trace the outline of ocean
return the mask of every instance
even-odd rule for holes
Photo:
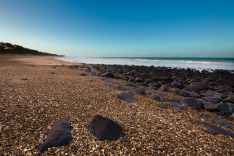
[[[153,66],[158,67],[158,66],[162,67],[181,68],[189,68],[199,70],[207,70],[211,71],[217,69],[229,70],[233,72],[234,70],[234,58],[194,58],[174,57],[59,57],[58,59],[71,62],[85,63],[90,64],[105,64],[130,65],[134,65],[138,66],[142,65],[147,66]]]

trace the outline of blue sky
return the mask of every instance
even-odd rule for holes
[[[60,54],[64,54],[68,56],[105,56],[109,57],[113,56],[122,57],[207,57],[234,57],[234,0],[162,0],[164,1],[155,0],[76,0],[2,0],[0,7],[0,41],[22,45],[33,49]]]

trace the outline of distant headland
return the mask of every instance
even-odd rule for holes
[[[40,51],[27,48],[24,47],[19,45],[8,43],[0,42],[0,54],[12,54],[23,55],[28,54],[33,55],[48,56],[63,56],[65,55],[60,55],[44,52],[40,52]]]

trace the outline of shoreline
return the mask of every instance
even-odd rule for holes
[[[77,62],[89,64],[100,64],[111,65],[115,65],[144,66],[164,67],[182,69],[190,68],[191,69],[195,69],[200,71],[205,70],[209,71],[220,70],[222,69],[234,72],[234,59],[232,58],[228,59],[227,57],[225,61],[221,61],[224,58],[216,58],[220,61],[215,60],[212,58],[207,58],[207,61],[196,59],[198,58],[192,58],[190,61],[190,58],[176,58],[165,58],[159,59],[151,58],[143,59],[139,57],[140,58],[136,58],[124,57],[126,58],[114,57],[71,57],[73,58],[68,57],[64,57],[59,59],[71,62]]]
[[[8,54],[4,55],[0,55],[0,64],[11,65],[15,65],[13,64],[20,65],[70,65],[75,64],[68,61],[65,61],[57,59],[56,60],[57,56],[47,56],[29,55],[19,55],[11,54]],[[8,63],[3,63],[6,62]]]
[[[105,155],[115,154],[124,155],[164,155],[168,154],[173,155],[232,155],[234,152],[233,148],[234,144],[232,136],[234,131],[234,118],[227,112],[223,112],[214,107],[207,107],[205,110],[204,106],[211,106],[220,104],[220,100],[224,103],[231,103],[233,92],[233,75],[226,71],[222,71],[215,73],[203,72],[199,73],[190,69],[173,69],[158,67],[100,65],[65,63],[49,57],[22,56],[24,57],[8,56],[3,57],[0,55],[0,99],[0,113],[2,117],[0,120],[0,155],[36,155],[40,154],[40,149],[53,122],[68,117],[73,127],[72,132],[72,140],[68,146],[55,147],[48,149],[43,155],[90,155],[94,154]],[[99,141],[89,132],[88,127],[89,122],[92,116],[99,114],[113,120],[121,125],[124,130],[124,135],[118,141]],[[133,95],[133,102],[126,101],[121,99],[124,93],[129,93]],[[190,98],[197,99],[197,95],[201,101],[196,101],[194,106],[184,99]],[[200,87],[191,85],[191,83],[200,81],[209,84]],[[188,86],[198,89],[197,91],[189,90],[183,90]],[[213,130],[217,135],[210,134],[208,130]]]

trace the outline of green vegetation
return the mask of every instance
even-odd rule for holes
[[[36,55],[51,56],[60,56],[58,55],[45,52],[39,52],[39,51],[26,48],[25,48],[22,46],[14,44],[14,45],[10,43],[8,43],[0,42],[0,54],[17,54],[22,55],[27,54]]]

